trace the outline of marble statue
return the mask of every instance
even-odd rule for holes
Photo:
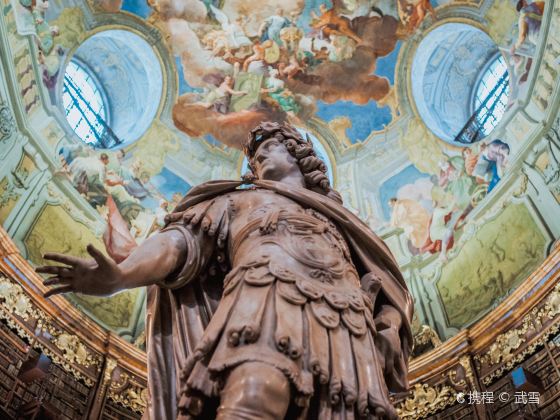
[[[106,296],[130,288],[148,286],[147,335],[149,402],[146,416],[153,419],[190,418],[247,419],[302,419],[397,418],[388,394],[407,390],[407,363],[412,344],[411,332],[412,300],[396,262],[386,245],[355,215],[343,207],[341,197],[329,184],[324,163],[316,156],[310,139],[306,140],[292,127],[266,121],[251,131],[243,148],[253,173],[242,181],[212,181],[193,188],[167,217],[165,226],[118,264],[90,245],[87,250],[93,259],[83,259],[61,254],[46,254],[44,258],[61,264],[39,267],[36,271],[52,275],[43,283],[51,287],[44,296],[72,292]]]

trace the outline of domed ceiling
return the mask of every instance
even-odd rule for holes
[[[18,61],[13,64],[22,86],[22,103],[29,140],[8,141],[0,159],[26,163],[24,156],[42,155],[45,177],[36,176],[37,190],[15,189],[17,198],[0,207],[0,221],[30,261],[39,264],[45,251],[62,251],[83,255],[88,241],[114,254],[116,237],[125,248],[141,242],[163,225],[163,218],[192,186],[211,179],[237,178],[247,169],[240,150],[249,130],[263,120],[287,121],[311,138],[329,165],[329,176],[349,207],[386,240],[399,262],[415,298],[418,325],[428,324],[443,340],[476,321],[519,284],[542,262],[560,231],[549,215],[558,205],[558,195],[531,199],[524,168],[529,149],[541,139],[554,114],[553,101],[533,93],[538,83],[551,86],[555,76],[537,74],[544,46],[539,37],[540,24],[532,22],[527,38],[518,37],[519,14],[510,0],[437,1],[387,0],[219,0],[121,0],[60,1],[29,6],[24,0],[10,0],[4,14],[10,23],[6,40]],[[68,123],[62,98],[66,88],[65,68],[70,61],[80,65],[102,94],[107,120],[92,119],[111,140],[109,147],[84,143]],[[133,341],[142,335],[144,291],[131,291],[106,300],[72,295],[70,299],[104,326]],[[501,97],[506,112],[488,137],[472,135],[493,111],[492,99],[475,106],[476,91],[500,56],[506,64],[509,94]],[[545,168],[554,160],[542,158],[538,164]],[[19,196],[37,203],[31,210]],[[551,20],[545,9],[542,26]]]

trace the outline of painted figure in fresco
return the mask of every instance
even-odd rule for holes
[[[243,71],[248,72],[252,72],[260,74],[264,74],[266,69],[264,62],[265,58],[265,50],[267,46],[267,42],[270,44],[271,41],[266,41],[262,44],[257,40],[254,44],[252,48],[253,54],[245,59],[243,66]]]
[[[88,155],[85,144],[71,144],[63,145],[58,151],[61,161],[63,167],[66,168],[70,165],[75,158],[80,157],[84,157]]]
[[[268,76],[264,82],[264,87],[260,92],[268,94],[271,99],[283,110],[291,117],[295,118],[300,109],[299,105],[296,101],[292,92],[285,86],[285,82],[279,78],[279,70],[270,67]]]
[[[45,16],[49,6],[49,0],[20,0],[20,4],[31,13],[31,15],[35,29],[35,38],[38,48],[47,56],[52,52],[55,45],[54,42],[54,38],[59,35],[59,28],[56,26],[50,26],[46,20]]]
[[[304,35],[303,31],[297,27],[297,22],[298,14],[292,11],[290,25],[280,30],[280,38],[284,46],[292,53],[297,51],[299,42],[300,42]]]
[[[420,25],[429,11],[434,20],[437,16],[430,0],[397,0],[397,5],[399,17],[405,29],[405,31],[410,33],[415,31]]]
[[[509,155],[510,151],[510,148],[508,144],[499,139],[496,139],[488,144],[481,153],[474,169],[473,174],[479,183],[488,183],[488,193],[494,188],[503,176]]]
[[[389,205],[392,209],[390,225],[396,227],[402,228],[410,243],[416,250],[421,249],[426,243],[428,239],[431,216],[425,208],[421,204],[414,200],[405,198],[398,199],[394,197],[389,200]]]
[[[126,218],[128,222],[135,218],[142,209],[142,207],[139,203],[139,198],[133,196],[129,191],[134,192],[138,192],[137,187],[128,191],[127,186],[139,187],[122,178],[120,174],[113,168],[109,167],[110,159],[108,153],[102,153],[98,156],[90,150],[86,150],[80,149],[78,156],[73,157],[70,164],[66,164],[66,158],[73,156],[72,149],[67,149],[67,155],[60,155],[63,159],[63,167],[65,167],[73,185],[79,193],[83,195],[94,208],[105,206],[109,197],[114,200],[121,214]]]
[[[344,36],[331,35],[331,43],[332,47],[329,53],[329,60],[333,62],[341,62],[350,59],[353,55],[356,49],[356,42],[348,37]]]
[[[519,17],[517,25],[518,35],[512,44],[509,51],[509,61],[513,71],[510,72],[510,93],[508,96],[508,109],[514,105],[520,94],[521,86],[527,81],[533,61],[534,50],[533,46],[537,43],[537,39],[540,31],[542,16],[544,12],[544,1],[538,1],[530,3],[524,0],[520,0],[517,4],[516,8],[519,13]]]
[[[295,55],[291,55],[288,63],[280,63],[279,68],[279,73],[288,79],[292,79],[294,77],[298,74],[304,72],[304,67],[299,61]]]
[[[51,100],[55,101],[55,94],[54,90],[56,86],[61,67],[62,57],[64,54],[64,50],[60,47],[59,47],[49,55],[46,55],[42,50],[38,50],[37,59],[42,71],[42,79],[45,86],[48,89],[51,96]]]
[[[444,161],[440,162],[440,174],[432,190],[433,209],[429,229],[429,240],[422,249],[423,252],[435,253],[440,252],[440,259],[445,261],[447,251],[453,247],[455,232],[459,225],[474,208],[472,198],[476,188],[474,178],[467,173],[467,162],[471,172],[473,164],[472,159],[466,160],[465,156],[469,157],[468,152],[461,155],[450,157]]]
[[[446,161],[441,163],[442,169],[440,173],[439,184],[445,191],[453,196],[458,209],[464,211],[471,204],[471,195],[476,182],[466,173],[465,160],[462,156],[453,156]]]
[[[283,45],[283,42],[281,38],[281,31],[286,28],[292,26],[290,19],[284,16],[284,12],[282,8],[277,8],[275,14],[271,16],[264,20],[260,27],[258,31],[260,38],[260,43],[270,40],[274,41],[277,45]]]
[[[319,6],[320,15],[316,15],[314,11],[311,12],[312,19],[311,26],[319,31],[322,37],[328,38],[332,35],[338,35],[350,38],[359,44],[362,42],[361,38],[357,35],[351,27],[351,23],[349,19],[343,16],[339,16],[334,8],[335,7],[328,9],[324,3]]]
[[[225,112],[218,111],[191,91],[182,93],[173,110],[173,120],[177,127],[192,137],[204,137],[208,135],[224,144],[240,149],[238,133],[244,133],[263,120],[295,121],[294,116],[311,117],[319,111],[315,102],[322,101],[329,106],[345,100],[361,106],[375,100],[391,106],[393,118],[397,116],[395,95],[390,93],[390,79],[376,74],[375,60],[389,55],[396,47],[400,36],[398,19],[390,14],[386,14],[371,2],[364,0],[359,7],[350,7],[348,2],[320,2],[307,10],[302,1],[284,4],[270,16],[270,4],[252,8],[243,2],[208,4],[201,16],[185,16],[183,8],[159,17],[172,30],[169,34],[170,40],[182,53],[184,81],[191,86],[214,91],[215,83],[210,80],[217,75],[222,79],[227,75],[233,77],[237,91],[241,83],[235,65],[244,73],[261,76],[259,89],[271,89],[267,82],[280,86],[283,95],[266,95],[262,98],[243,99],[235,98]],[[237,32],[244,41],[236,44],[244,45],[238,49],[226,34],[227,22],[239,22]],[[274,68],[278,73],[267,79],[268,67]],[[384,8],[395,8],[384,0]],[[208,105],[202,109],[203,101]],[[243,37],[250,39],[250,45]],[[236,106],[241,103],[249,106]]]
[[[106,175],[106,165],[109,160],[107,153],[102,153],[98,157],[92,154],[88,154],[85,156],[77,156],[68,167],[69,171],[72,176],[72,182],[75,188],[82,194],[86,195],[91,194],[101,195],[104,190],[103,186]]]
[[[116,152],[117,164],[113,169],[117,176],[122,180],[122,184],[128,194],[136,199],[141,200],[147,197],[151,194],[144,184],[141,180],[139,174],[134,172],[138,167],[138,163],[134,164],[130,167],[124,163],[126,154],[123,148]]]
[[[407,363],[411,345],[412,301],[397,264],[386,245],[350,211],[342,207],[340,195],[330,187],[324,163],[316,156],[311,141],[303,139],[295,128],[265,122],[253,130],[243,148],[254,176],[244,178],[254,186],[240,189],[243,181],[213,181],[192,189],[166,220],[166,227],[140,244],[120,265],[88,245],[92,260],[48,253],[45,258],[65,265],[39,267],[36,271],[53,275],[43,283],[52,287],[44,296],[72,292],[106,296],[124,289],[150,285],[147,315],[147,350],[149,367],[149,416],[153,419],[217,418],[222,419],[341,418],[368,417],[397,419],[387,393],[407,390]]]
[[[517,4],[516,8],[519,13],[518,27],[519,31],[518,37],[510,52],[515,55],[516,50],[522,46],[527,39],[534,44],[536,44],[541,25],[542,17],[544,13],[544,1],[537,1],[529,3],[525,0],[520,0]]]
[[[228,108],[230,103],[230,99],[232,95],[238,96],[247,94],[247,92],[233,89],[234,81],[232,77],[228,75],[226,75],[222,82],[216,87],[210,90],[198,104],[208,108],[212,107],[215,111],[223,114],[227,113]]]
[[[454,213],[458,214],[455,201],[452,195],[437,189],[433,193],[433,209],[429,229],[429,241],[422,249],[423,252],[429,252],[433,254],[439,252],[439,259],[445,262],[448,250],[452,248],[454,243],[454,235],[456,218],[452,217]]]
[[[252,43],[245,33],[242,27],[242,19],[240,18],[233,22],[230,22],[226,14],[211,4],[210,8],[217,21],[221,24],[223,32],[225,35],[228,42],[228,47],[231,49],[236,49],[247,46],[251,46]]]
[[[479,157],[479,154],[474,151],[470,148],[467,147],[463,148],[461,153],[465,163],[464,162],[465,168],[465,172],[468,176],[472,176],[475,167]]]

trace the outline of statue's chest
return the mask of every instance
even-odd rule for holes
[[[350,261],[350,254],[345,240],[334,224],[325,216],[311,208],[305,208],[294,201],[274,193],[257,190],[243,194],[236,201],[236,216],[232,228],[232,250],[235,255],[239,251],[246,253],[251,250],[250,254],[244,258],[251,258],[256,255],[258,250],[273,248],[281,249],[280,255],[288,254],[292,258],[308,266],[324,267],[329,269],[342,268],[345,263]]]
[[[251,191],[246,191],[236,196],[233,205],[235,216],[232,223],[232,232],[234,236],[238,232],[246,229],[248,224],[252,224],[266,217],[274,217],[275,214],[294,214],[305,213],[305,209],[300,205],[294,201],[288,198],[266,190],[255,190]]]

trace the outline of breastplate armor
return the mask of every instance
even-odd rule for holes
[[[236,235],[232,242],[233,266],[271,262],[272,266],[279,267],[290,272],[297,277],[312,280],[319,285],[339,287],[360,287],[357,273],[351,261],[349,250],[345,240],[333,223],[316,211],[311,209],[304,210],[297,205],[283,210],[264,209],[252,215],[246,227]],[[246,252],[249,245],[252,251]],[[237,255],[244,256],[238,259]]]

